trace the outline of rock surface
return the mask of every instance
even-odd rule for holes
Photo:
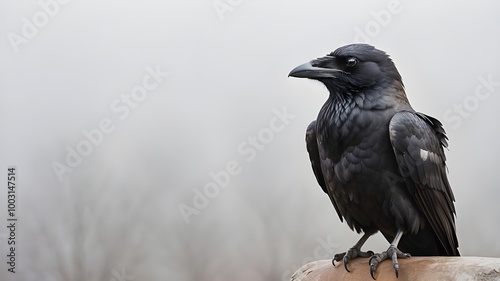
[[[412,257],[408,259],[402,258],[398,259],[399,265],[399,278],[396,278],[391,259],[381,262],[377,268],[375,275],[375,279],[385,281],[396,280],[400,281],[405,280],[411,280],[415,281],[424,280],[450,280],[459,281],[478,280],[483,281],[500,280],[500,258],[470,257]],[[350,273],[346,271],[342,262],[336,263],[335,267],[332,265],[331,260],[321,260],[312,262],[304,265],[295,272],[292,277],[291,281],[318,281],[347,280],[351,281],[358,280],[373,280],[371,277],[367,258],[357,258],[349,262],[348,266]]]

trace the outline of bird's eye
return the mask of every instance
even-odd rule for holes
[[[357,66],[358,60],[358,59],[354,57],[351,57],[347,59],[346,62],[346,66],[351,67],[355,66],[356,64]]]

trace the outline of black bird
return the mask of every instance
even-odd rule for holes
[[[313,60],[297,67],[290,72],[289,76],[314,79],[323,83],[329,91],[329,97],[321,109],[317,118],[307,127],[306,142],[314,174],[323,191],[327,193],[341,221],[345,220],[351,229],[364,234],[358,242],[346,252],[335,255],[332,262],[343,260],[346,271],[348,262],[355,257],[369,257],[370,271],[373,278],[377,264],[386,259],[392,259],[396,275],[399,269],[397,258],[414,256],[459,256],[458,243],[455,228],[455,200],[446,173],[444,147],[447,147],[447,138],[441,123],[437,119],[415,111],[408,101],[401,77],[393,62],[386,53],[366,44],[352,44],[341,47],[324,57]],[[362,246],[370,236],[380,231],[391,244],[387,250],[379,254],[361,251]]]

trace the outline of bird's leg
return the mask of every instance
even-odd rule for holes
[[[390,245],[387,251],[381,252],[383,253],[373,255],[369,260],[370,270],[370,274],[375,281],[374,273],[378,264],[382,261],[386,259],[391,258],[393,262],[393,266],[395,270],[396,277],[398,277],[399,267],[398,263],[397,258],[410,258],[410,253],[404,253],[397,248],[397,246],[404,232],[399,229],[393,241]]]
[[[348,268],[347,267],[348,261],[357,257],[369,257],[373,255],[374,255],[373,251],[369,251],[365,252],[361,251],[361,248],[370,236],[374,234],[374,232],[365,232],[364,234],[357,243],[346,252],[340,253],[335,255],[332,261],[332,263],[335,267],[335,261],[339,261],[343,260],[344,266],[346,270],[346,271],[350,272]]]

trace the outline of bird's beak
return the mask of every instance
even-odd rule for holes
[[[291,77],[289,76],[300,78],[336,78],[336,74],[342,70],[335,69],[316,67],[311,64],[311,62],[309,62],[298,66],[291,71],[288,76]]]

